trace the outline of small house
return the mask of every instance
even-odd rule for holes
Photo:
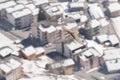
[[[70,75],[74,73],[74,64],[75,64],[73,60],[71,59],[67,59],[65,60],[64,60],[57,62],[54,63],[49,65],[49,67],[48,67],[50,71],[51,72],[55,74],[61,74]]]

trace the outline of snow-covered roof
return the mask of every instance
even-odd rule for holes
[[[120,17],[115,17],[117,18],[111,18],[111,21],[114,29],[119,39],[120,39],[120,35],[119,37],[120,31],[120,24],[119,20],[120,22]]]
[[[75,64],[75,62],[71,59],[67,59],[65,60],[51,64],[51,67],[54,68],[67,67]]]
[[[29,56],[36,53],[36,51],[34,47],[33,46],[29,46],[29,47],[23,49],[22,52],[27,56]]]
[[[86,22],[88,19],[89,18],[85,15],[81,15],[81,19],[80,17],[81,22]]]
[[[54,60],[45,55],[41,56],[37,59],[40,59],[41,60],[36,62],[39,67],[44,68],[46,67],[46,64],[50,64],[54,62]]]
[[[108,35],[107,34],[104,34],[100,35],[96,36],[96,37],[100,44],[101,42],[102,44],[107,41],[108,41]]]
[[[67,23],[64,27],[69,30],[71,30],[75,28],[77,28],[77,26],[78,26],[76,22],[72,23]]]
[[[113,3],[109,4],[108,8],[111,13],[113,12],[120,11],[120,5],[117,1],[116,3]]]
[[[82,45],[78,42],[75,40],[70,43],[66,44],[67,47],[72,51],[77,49],[81,47],[82,46],[84,45]]]
[[[94,6],[90,6],[89,11],[92,17],[96,19],[101,18],[105,17],[104,16],[104,14],[102,10],[99,6],[93,5]]]
[[[63,9],[61,5],[56,5],[58,6],[48,6],[44,8],[47,14],[52,17],[53,16],[59,15],[63,14]]]
[[[28,5],[24,5],[32,11],[32,15],[37,15],[39,12],[39,8],[35,8],[37,7],[33,4],[26,4]]]
[[[45,25],[40,25],[39,28],[42,32],[46,32],[51,33],[57,30],[56,29],[53,25],[52,25],[46,28],[46,27],[43,26]]]
[[[118,0],[107,0],[110,2],[118,2]]]
[[[12,71],[13,70],[14,70],[20,66],[21,66],[21,63],[17,60],[12,58],[8,61],[3,62],[5,63],[0,64],[0,69],[6,73],[6,74]]]
[[[0,64],[0,69],[6,73],[9,73],[12,69],[8,66],[5,64]]]
[[[92,40],[86,40],[88,44],[87,46],[90,47],[94,47],[100,54],[101,57],[103,54],[103,50],[107,49],[104,47],[100,44],[99,44],[96,42]]]
[[[13,6],[6,9],[7,14],[8,13],[12,13],[12,12],[20,10],[25,8],[24,5],[20,4]]]
[[[16,5],[15,1],[6,1],[8,2],[0,3],[0,10],[5,9],[12,6]]]
[[[120,48],[109,48],[105,50],[104,53],[103,59],[104,59],[108,72],[114,72],[120,70]]]
[[[92,28],[96,28],[96,27],[100,26],[100,24],[96,19],[92,19],[94,20],[91,20],[90,24]]]
[[[13,12],[12,15],[15,19],[18,18],[28,15],[30,15],[32,13],[29,9],[25,8],[19,11]]]
[[[1,57],[5,57],[11,54],[13,51],[11,48],[7,47],[4,48],[0,50],[0,55]]]
[[[48,3],[48,0],[33,0],[33,3],[37,6],[39,6],[45,3]]]
[[[1,3],[8,1],[9,0],[0,0],[0,4]]]
[[[109,25],[109,22],[104,18],[102,19],[99,20],[99,21],[102,27],[106,27],[105,26]]]
[[[27,5],[25,4],[29,4],[28,0],[16,0],[17,3]],[[30,1],[31,0],[29,0],[29,1]]]
[[[85,7],[85,4],[82,2],[71,2],[69,5],[70,8],[78,8]]]
[[[94,49],[94,48],[90,48],[84,51],[85,52],[80,53],[80,56],[78,56],[82,59],[80,60],[86,61],[90,59],[89,57],[94,56],[96,57],[97,55],[99,58],[100,54],[97,50]]]
[[[21,44],[16,44],[18,45],[14,44],[9,44],[11,45],[7,45],[14,51],[19,51],[23,48],[25,47]]]
[[[114,34],[113,35],[109,35],[109,40],[113,46],[114,45],[119,44],[119,40],[117,36]]]
[[[16,60],[11,58],[11,60],[10,58],[8,65],[6,62],[6,64],[14,70],[15,69],[19,67],[20,65],[21,67],[21,63],[20,62]]]
[[[105,61],[117,59],[120,59],[120,49],[118,48],[111,48],[113,49],[109,48],[105,50],[104,49],[104,54],[103,58]]]
[[[13,41],[6,36],[1,33],[0,34],[0,48],[5,46],[9,46],[8,45],[13,43]]]
[[[39,48],[36,48],[36,53],[34,53],[38,55],[45,52],[45,49],[41,47],[37,47]]]
[[[120,59],[116,60],[107,61],[105,62],[108,72],[115,72],[120,70]]]

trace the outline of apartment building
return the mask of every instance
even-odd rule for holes
[[[103,65],[105,65],[108,72],[111,73],[112,73],[120,71],[120,52],[119,54],[120,50],[119,48],[107,48],[109,49],[104,50],[103,61]]]
[[[22,4],[17,4],[19,5],[16,5],[9,7],[5,9],[7,14],[11,14],[13,12],[24,9],[26,7]]]
[[[110,25],[110,24],[108,20],[105,19],[107,18],[103,18],[98,20],[101,25],[101,27],[109,27]]]
[[[56,50],[66,57],[70,58],[74,58],[72,59],[77,60],[73,57],[77,57],[74,55],[76,55],[76,51],[77,52],[83,51],[81,50],[84,49],[86,46],[87,44],[84,40],[83,44],[80,43],[74,39],[70,40],[72,39],[69,40],[69,38],[66,42],[60,43],[56,45]]]
[[[76,12],[83,11],[85,7],[85,4],[82,2],[72,2],[70,3],[69,4],[69,11],[72,12]]]
[[[51,21],[56,21],[60,18],[63,17],[63,9],[61,5],[53,5],[55,6],[48,4],[44,5],[40,8],[44,11],[44,15],[45,14],[47,19]]]
[[[36,7],[38,8],[42,7],[40,6],[49,2],[49,0],[41,0],[43,1],[35,0],[31,0]]]
[[[113,3],[110,3],[107,8],[107,9],[109,13],[110,17],[115,17],[120,16],[120,4],[117,2]]]
[[[94,35],[99,33],[100,31],[101,25],[99,21],[95,19],[94,19],[92,20],[91,20],[88,22],[86,27],[91,27],[93,32],[92,34]]]
[[[88,2],[92,3],[96,3],[100,0],[87,0]]]
[[[38,8],[33,4],[29,4],[25,5],[27,9],[28,8],[31,10],[32,14],[32,23],[37,23],[38,21],[39,8]]]
[[[22,66],[20,65],[22,65],[20,61],[13,58],[8,59],[10,60],[3,61],[0,65],[0,75],[4,78],[6,79],[4,80],[16,80],[22,77],[23,75]]]
[[[16,27],[16,29],[19,29],[30,26],[32,22],[31,23],[32,19],[32,13],[28,8],[24,8],[24,9],[13,12],[12,13],[7,15],[7,19],[12,25]]]
[[[56,28],[52,25],[50,26],[46,26],[41,24],[40,26],[39,24],[38,31],[38,36],[43,43],[54,43],[55,41]]]
[[[89,48],[85,50],[82,50],[84,51],[78,54],[78,59],[79,61],[78,62],[80,63],[82,71],[83,70],[84,71],[88,71],[92,69],[96,69],[95,68],[97,69],[100,65],[100,61],[99,63],[100,57],[99,59],[100,53],[98,51],[93,48]]]
[[[0,2],[0,18],[4,19],[3,18],[5,19],[6,17],[6,13],[5,9],[12,6],[16,5],[15,1],[9,1],[5,0],[7,1]]]
[[[9,47],[4,47],[0,49],[0,58],[4,58],[8,56],[12,53],[13,53],[13,50]]]
[[[105,17],[104,14],[104,13],[101,7],[97,4],[95,5],[96,4],[93,4],[89,5],[89,6],[88,10],[90,14],[90,17],[93,19],[100,19]]]

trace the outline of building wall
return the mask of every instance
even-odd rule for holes
[[[58,0],[47,0],[50,2],[55,3],[53,2],[58,2]]]
[[[98,67],[100,66],[99,57],[94,57],[93,60],[93,67],[92,65],[93,68]]]
[[[6,11],[4,9],[0,11],[0,17],[2,17],[6,16]]]
[[[55,38],[56,32],[51,32],[53,33],[47,33],[47,38],[48,42],[53,43],[55,42]]]
[[[32,19],[32,15],[28,15],[24,16],[20,18],[21,22],[21,27],[26,27],[30,25],[31,25]]]
[[[9,14],[7,14],[7,21],[11,23],[11,24],[15,26],[15,20],[13,16]]]
[[[12,70],[12,73],[11,71],[8,75],[7,73],[6,80],[16,80],[22,77],[23,75],[22,67],[20,66],[14,70]]]
[[[120,11],[115,11],[117,12],[110,13],[111,17],[115,17],[120,16]]]
[[[69,57],[70,59],[70,55],[72,51],[71,52],[65,44],[64,46],[64,56]]]
[[[97,57],[93,57],[92,59],[85,61],[80,60],[80,63],[83,68],[83,71],[86,71],[94,68],[99,67],[99,58]]]
[[[38,16],[36,14],[34,17],[33,15],[32,21],[33,23],[37,23],[38,21]]]
[[[29,60],[37,58],[36,57],[36,56],[33,52],[33,54],[29,56],[25,56],[25,58]]]
[[[56,46],[56,51],[60,53],[64,53],[62,51],[62,43],[57,43]]]
[[[30,15],[25,16],[15,19],[11,14],[7,14],[7,21],[10,22],[10,23],[18,28],[21,28],[26,27],[31,25],[32,20],[32,16]]]
[[[67,66],[69,67],[65,67],[64,70],[64,74],[68,75],[72,75],[74,72],[74,66]]]
[[[20,66],[16,69],[15,70],[15,75],[16,73],[15,78],[17,79],[21,78],[23,75],[23,70],[21,66]]]

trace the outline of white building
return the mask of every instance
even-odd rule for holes
[[[36,0],[32,0],[34,5],[38,8],[40,8],[42,4],[45,4],[49,2],[49,0],[38,0],[40,1]]]
[[[104,18],[100,19],[99,21],[102,27],[109,27],[110,25],[109,21],[108,21]]]
[[[68,19],[70,18],[74,19],[72,20],[78,23],[83,23],[84,24],[88,19],[89,18],[85,15],[81,15],[78,13],[70,13],[72,14],[67,14]],[[68,21],[69,21],[70,20],[68,20]]]
[[[116,3],[110,3],[107,8],[109,12],[111,17],[116,17],[120,15],[120,5],[117,1]]]
[[[20,51],[20,56],[24,57],[24,58],[29,60],[37,58],[45,54],[45,52],[44,48],[41,47],[35,48],[33,46],[29,46],[25,48]]]
[[[111,18],[111,22],[114,29],[119,39],[120,39],[120,34],[119,36],[120,32],[120,25],[119,20],[120,22],[120,17],[115,17],[117,18]]]
[[[100,0],[86,0],[91,3],[95,3],[99,1]]]
[[[22,4],[19,4],[6,8],[6,13],[9,14],[16,11],[24,9],[26,7]]]
[[[92,3],[89,7],[90,16],[94,19],[100,19],[105,17],[104,14],[104,13],[100,6],[93,4]]]
[[[51,72],[55,74],[59,74],[70,75],[74,73],[74,66],[75,62],[71,59],[67,59],[65,60],[64,60],[50,64],[48,67],[50,71]]]
[[[96,41],[101,44],[105,45],[105,43],[109,43],[108,46],[110,46],[115,47],[119,45],[119,40],[117,36],[115,35],[117,34],[106,35],[108,34],[104,34],[96,36]]]
[[[61,5],[57,5],[53,6],[48,4],[47,6],[42,6],[42,10],[44,11],[44,15],[45,14],[47,19],[51,21],[56,21],[63,16],[63,9]]]
[[[106,66],[108,72],[112,73],[115,72],[120,71],[120,52],[119,54],[120,50],[119,48],[113,48],[111,49],[111,48],[104,51],[103,61]]]
[[[100,58],[99,59],[100,54],[96,49],[92,48],[88,48],[88,49],[81,51],[83,52],[78,53],[78,60],[80,61],[76,61],[80,63],[81,67],[81,68],[83,71],[87,71],[93,69],[97,68],[95,69],[99,68],[100,64],[100,60],[99,62]]]
[[[22,66],[21,62],[20,62],[17,60],[13,58],[9,59],[8,61],[4,61],[4,62],[0,64],[0,75],[6,79],[4,80],[16,80],[22,77],[23,75],[22,69],[21,64]]]
[[[38,30],[38,35],[40,36],[38,36],[43,43],[51,43],[55,42],[56,29],[53,25],[49,26],[39,25]]]
[[[101,34],[103,35],[96,36],[96,41],[101,44],[103,44],[108,41],[108,35],[106,34]]]
[[[38,8],[33,4],[29,4],[25,5],[27,9],[28,7],[32,12],[32,23],[37,23],[38,21],[39,8]]]
[[[31,3],[29,2],[33,0],[15,0],[17,4],[24,4],[25,5]]]
[[[113,46],[114,47],[119,45],[119,41],[118,37],[114,34],[110,35],[109,35],[108,39],[109,39],[111,46]]]
[[[85,7],[85,4],[82,2],[72,2],[70,3],[69,4],[69,11],[72,12],[76,12],[83,11]]]
[[[67,40],[69,41],[67,41],[62,44],[62,43],[57,45],[56,48],[56,50],[62,54],[63,55],[69,58],[74,58],[76,53],[79,52],[83,51],[81,50],[85,48],[87,43],[84,41],[83,44],[82,44],[75,40],[71,41]]]
[[[13,12],[12,13],[7,15],[7,20],[18,29],[19,29],[30,26],[32,22],[32,13],[28,8],[24,8],[24,9]]]
[[[15,1],[4,1],[6,2],[1,2],[0,5],[0,18],[5,18],[6,17],[6,13],[5,9],[12,6],[16,5]]]
[[[89,26],[93,29],[93,33],[94,35],[99,33],[100,31],[101,26],[99,21],[95,19],[92,20],[91,19],[87,26]]]
[[[1,5],[1,10],[3,10],[1,14],[2,17],[2,13],[5,17],[4,19],[6,20],[18,29],[19,29],[30,26],[32,22],[33,23],[37,23],[38,20],[39,8],[36,7],[33,3],[33,1],[29,2],[31,1],[24,0],[20,1],[22,0],[17,0],[16,2],[12,1],[11,2],[9,1],[5,2],[2,6],[2,4],[1,2],[2,7]],[[6,6],[4,9],[3,5],[8,5],[10,6]]]

